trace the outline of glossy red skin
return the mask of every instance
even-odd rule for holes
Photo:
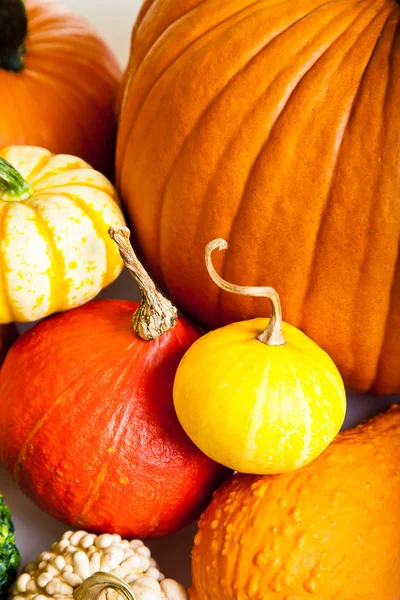
[[[100,300],[42,322],[21,337],[8,354],[0,374],[0,457],[25,493],[51,515],[69,524],[95,532],[112,532],[128,537],[155,537],[172,533],[195,519],[210,499],[212,491],[224,478],[226,471],[202,454],[192,443],[179,425],[173,406],[172,389],[175,371],[185,351],[201,334],[181,317],[174,329],[152,342],[142,341],[132,330],[131,318],[138,304],[130,301]]]

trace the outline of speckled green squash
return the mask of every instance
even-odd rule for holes
[[[3,498],[0,494],[0,600],[5,600],[8,595],[8,591],[15,579],[20,562],[20,555],[15,542],[14,527],[9,508],[3,502]]]

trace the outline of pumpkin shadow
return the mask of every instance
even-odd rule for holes
[[[390,396],[377,396],[370,394],[348,394],[348,406],[345,421],[342,430],[350,429],[360,423],[367,420],[380,413],[386,411],[392,404],[400,404],[400,395]]]

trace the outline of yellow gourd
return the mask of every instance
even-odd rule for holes
[[[105,177],[80,158],[68,155],[55,155],[42,148],[26,146],[10,146],[0,150],[0,323],[35,321],[54,313],[77,307],[89,301],[120,274],[123,264],[115,245],[108,235],[109,226],[118,227],[125,224],[115,189]]]
[[[343,422],[346,408],[346,397],[342,379],[331,358],[307,336],[294,327],[283,322],[279,296],[272,287],[239,287],[225,281],[216,272],[210,259],[213,249],[227,249],[227,243],[220,239],[212,242],[206,247],[206,263],[210,276],[219,287],[226,291],[245,295],[269,297],[272,308],[271,319],[260,318],[232,324],[208,333],[193,344],[180,363],[174,383],[174,402],[179,421],[190,438],[205,454],[231,469],[251,474],[272,474],[286,472],[301,467],[314,459],[328,446],[339,430]]]

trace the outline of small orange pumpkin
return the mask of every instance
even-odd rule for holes
[[[96,169],[109,174],[113,168],[114,142],[116,127],[114,107],[120,76],[120,67],[105,43],[81,17],[72,13],[69,9],[53,0],[27,0],[25,6],[23,0],[2,0],[0,12],[0,91],[1,101],[0,124],[0,147],[12,145],[30,145],[44,147],[57,154],[71,154],[84,159]]]

